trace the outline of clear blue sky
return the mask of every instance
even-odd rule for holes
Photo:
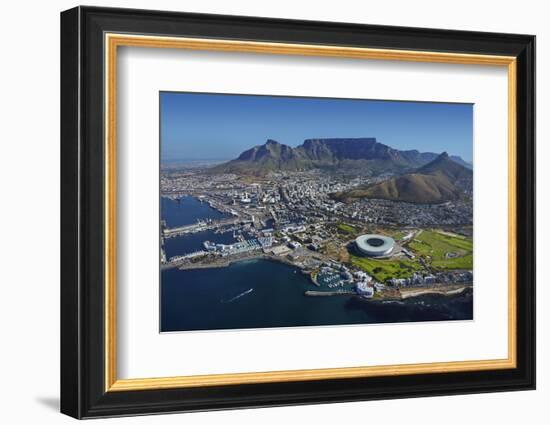
[[[161,160],[184,160],[233,159],[243,151],[271,139],[295,147],[308,138],[361,137],[374,137],[380,142],[398,149],[416,149],[422,152],[447,152],[451,155],[458,155],[468,161],[472,161],[473,127],[473,104],[463,104],[362,100],[214,94],[160,92],[161,144]]]

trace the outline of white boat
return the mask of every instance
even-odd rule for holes
[[[226,301],[225,302],[229,303],[234,301],[252,292],[253,290],[253,288],[251,288],[247,290]]]

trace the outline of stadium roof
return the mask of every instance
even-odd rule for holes
[[[389,254],[393,248],[395,244],[395,242],[393,238],[387,236],[374,234],[365,234],[367,235],[362,235],[356,238],[355,242],[357,246],[360,251],[367,255],[376,256],[381,256]]]

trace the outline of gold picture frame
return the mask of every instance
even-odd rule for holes
[[[106,272],[105,277],[105,336],[105,391],[145,390],[258,383],[404,375],[424,373],[459,372],[516,368],[516,251],[516,175],[516,134],[515,130],[516,106],[516,57],[420,51],[326,46],[191,38],[167,37],[106,33],[105,38],[105,70],[107,83],[105,87],[106,111],[105,147],[107,167],[105,193],[106,214],[105,253]],[[508,214],[509,246],[508,263],[508,358],[502,359],[392,365],[260,372],[186,376],[117,379],[116,370],[116,207],[116,140],[117,52],[119,47],[141,47],[270,54],[336,57],[364,60],[386,60],[494,66],[506,67],[508,75],[508,171],[509,175],[508,188],[509,209]]]

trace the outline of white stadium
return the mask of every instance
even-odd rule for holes
[[[355,244],[359,252],[367,256],[372,257],[380,257],[389,255],[393,251],[395,244],[394,239],[390,237],[382,235],[370,234],[362,235],[356,238]]]

